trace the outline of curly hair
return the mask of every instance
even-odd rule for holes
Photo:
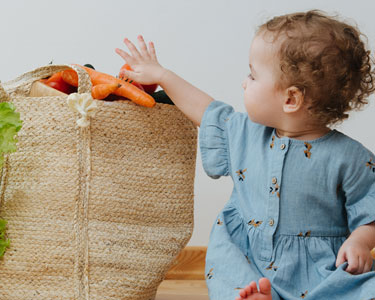
[[[303,92],[306,100],[309,104],[308,108],[311,115],[326,125],[337,123],[349,117],[347,112],[353,109],[359,109],[369,102],[365,99],[375,90],[374,81],[373,60],[361,37],[362,35],[357,28],[317,10],[307,11],[275,17],[259,27],[258,33],[271,33],[273,43],[277,41],[279,46],[277,55],[280,61],[280,87],[296,86]]]

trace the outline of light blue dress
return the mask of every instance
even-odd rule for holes
[[[219,101],[213,101],[205,111],[200,128],[200,146],[203,166],[209,177],[231,176],[234,184],[230,199],[216,219],[211,232],[206,261],[206,280],[211,300],[234,300],[240,289],[251,282],[266,276],[271,282],[273,299],[368,300],[375,297],[375,271],[353,276],[345,271],[346,263],[336,268],[335,262],[340,247],[351,232],[359,226],[375,221],[375,156],[358,142],[335,130],[318,139],[306,141],[277,137],[274,129],[251,122],[246,113],[235,112],[231,106]]]

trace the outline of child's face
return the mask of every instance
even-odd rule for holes
[[[282,106],[284,95],[285,93],[280,89],[276,88],[276,86],[278,75],[277,69],[279,64],[274,44],[265,40],[263,34],[257,34],[252,43],[250,48],[249,57],[250,68],[251,72],[247,78],[243,81],[242,85],[244,89],[244,103],[250,119],[254,122],[267,126],[274,127],[280,126],[280,121],[283,111]]]

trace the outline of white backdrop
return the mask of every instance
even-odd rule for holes
[[[51,61],[56,64],[75,63],[81,64],[90,63],[98,70],[116,75],[124,62],[113,50],[117,47],[125,49],[122,41],[125,36],[136,42],[137,34],[143,34],[146,40],[154,41],[160,63],[185,78],[217,99],[230,103],[239,111],[244,111],[241,82],[248,73],[248,49],[256,27],[273,16],[301,10],[321,9],[331,13],[337,13],[358,24],[359,28],[367,35],[371,49],[375,49],[375,1],[371,0],[318,0],[312,1],[290,0],[157,0],[126,0],[122,1],[108,0],[61,0],[57,1],[53,0],[1,0],[0,31],[0,81],[6,81],[12,79],[22,73],[47,64]],[[204,174],[198,152],[195,191],[195,229],[189,245],[207,245],[211,226],[217,214],[231,195],[232,183],[229,177],[213,180]],[[375,152],[375,104],[372,96],[370,105],[363,112],[354,112],[349,119],[339,129],[358,140],[371,150]]]

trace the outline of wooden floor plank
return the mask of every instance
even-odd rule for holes
[[[195,300],[209,300],[207,287],[206,286],[205,280],[164,280],[159,287],[155,300],[188,300],[188,299]]]
[[[207,247],[189,246],[182,250],[181,252],[166,275],[166,279],[160,284],[155,300],[209,300],[207,286],[206,286],[204,270],[205,266],[205,258]]]
[[[184,248],[178,256],[170,269],[166,275],[165,279],[180,280],[205,280],[205,259],[207,248],[208,247],[190,246]]]

